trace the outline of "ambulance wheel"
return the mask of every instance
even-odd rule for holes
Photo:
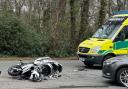
[[[93,67],[93,63],[88,62],[84,61],[84,64],[89,67]]]

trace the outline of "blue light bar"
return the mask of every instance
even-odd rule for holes
[[[113,12],[113,15],[124,14],[128,14],[128,10],[120,10],[122,11],[117,11]]]

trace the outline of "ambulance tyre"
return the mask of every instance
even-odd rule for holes
[[[88,62],[84,61],[84,64],[89,67],[93,67],[93,63]]]

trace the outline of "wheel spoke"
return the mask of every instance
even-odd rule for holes
[[[125,78],[125,83],[127,83],[127,80]]]
[[[121,81],[124,85],[128,85],[128,70],[124,70],[120,75],[120,79]]]
[[[121,76],[120,79],[122,80],[126,79],[125,78]]]
[[[128,75],[127,70],[124,71],[126,75]]]
[[[125,72],[123,72],[122,71],[121,76],[124,75],[125,77]]]
[[[128,87],[128,83],[123,84],[127,87]]]

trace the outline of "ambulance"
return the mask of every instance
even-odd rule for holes
[[[113,12],[114,15],[107,20],[101,27],[99,27],[92,37],[85,40],[79,44],[77,53],[79,60],[80,60],[86,65],[89,67],[94,66],[92,65],[97,64],[102,65],[104,61],[110,58],[120,55],[127,55],[128,53],[128,11],[126,11],[122,10],[124,11]]]

